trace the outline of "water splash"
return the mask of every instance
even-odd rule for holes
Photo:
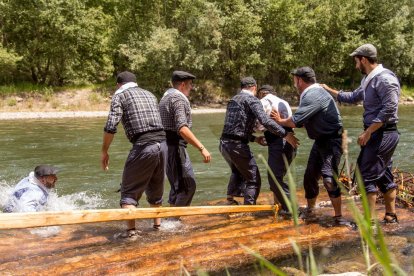
[[[47,203],[45,207],[45,211],[62,211],[77,210],[92,209],[103,208],[108,204],[107,200],[103,199],[101,195],[88,192],[81,192],[73,194],[59,196],[55,191],[51,191],[49,195]],[[29,233],[43,237],[49,237],[57,235],[61,231],[61,227],[57,226],[52,226],[48,227],[42,227],[31,229]],[[0,181],[0,207],[2,211],[13,191],[14,186],[10,185],[4,181]]]

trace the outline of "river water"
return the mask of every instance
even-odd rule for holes
[[[49,119],[15,120],[0,121],[0,206],[4,204],[8,193],[17,182],[24,177],[38,164],[53,164],[60,169],[53,210],[108,208],[118,208],[119,196],[118,190],[124,163],[130,148],[130,144],[126,139],[121,126],[110,149],[110,169],[106,173],[100,169],[100,153],[103,130],[106,118],[72,118],[70,119]],[[201,205],[207,201],[224,198],[226,194],[226,187],[229,176],[229,169],[218,150],[218,140],[220,136],[224,119],[224,113],[216,114],[193,114],[193,131],[212,155],[212,164],[203,164],[200,152],[189,145],[188,149],[197,178],[197,191],[193,201],[193,205]],[[414,167],[412,160],[414,148],[413,142],[414,130],[414,110],[409,106],[400,106],[400,117],[399,130],[401,134],[401,139],[395,154],[394,165],[403,170],[413,171]],[[362,107],[341,107],[344,125],[347,130],[350,141],[349,148],[351,164],[355,162],[359,149],[356,143],[356,139],[362,128]],[[304,128],[295,130],[301,142],[297,157],[292,166],[293,175],[300,188],[303,175],[312,141],[307,138]],[[265,168],[261,161],[257,159],[261,170],[263,181],[262,191],[268,191]],[[261,153],[266,157],[266,148],[253,143],[252,148],[256,156]],[[164,198],[167,203],[169,187],[168,181],[166,181]],[[143,197],[140,203],[144,206],[148,206]]]

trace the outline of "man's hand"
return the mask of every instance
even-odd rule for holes
[[[280,116],[279,112],[273,109],[274,110],[272,110],[270,115],[273,120],[280,124],[281,120],[281,116]]]
[[[264,136],[259,136],[261,137],[255,137],[255,142],[261,145],[262,146],[267,146],[267,142]]]
[[[294,133],[292,132],[288,132],[288,133],[284,138],[288,143],[292,145],[292,147],[296,149],[300,144],[299,141],[299,139],[295,137]]]
[[[211,160],[211,156],[209,152],[208,152],[206,148],[203,148],[201,151],[201,153],[203,157],[203,162],[205,163],[209,163]]]
[[[367,131],[362,132],[359,136],[357,142],[360,146],[365,146],[371,137],[371,132],[370,132],[366,130]]]
[[[101,161],[101,165],[102,169],[106,171],[109,170],[109,154],[106,152],[102,152]]]

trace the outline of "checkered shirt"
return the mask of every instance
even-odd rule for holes
[[[256,119],[267,129],[271,132],[279,136],[283,137],[286,135],[286,131],[266,114],[259,99],[247,92],[242,91],[232,98],[228,103],[227,108],[223,131],[223,134],[225,134],[239,137],[249,141],[256,122]]]
[[[150,92],[138,87],[132,87],[114,95],[112,99],[110,110],[104,131],[108,133],[117,133],[117,124],[121,121],[127,137],[132,144],[135,136],[150,131],[164,130],[162,124],[156,97]]]
[[[160,101],[159,105],[162,123],[166,131],[174,131],[178,133],[180,128],[184,126],[191,128],[192,126],[191,108],[189,103],[184,97],[186,96],[178,94],[182,92],[177,92],[173,93],[165,94]]]

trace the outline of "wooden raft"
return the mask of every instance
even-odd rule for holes
[[[140,208],[132,209],[110,209],[88,210],[58,211],[40,212],[10,213],[0,214],[0,229],[12,229],[38,227],[61,225],[77,224],[126,220],[174,217],[198,215],[223,214],[230,213],[256,212],[265,211],[271,211],[275,210],[275,205],[242,205],[240,206],[201,206],[179,207]]]

